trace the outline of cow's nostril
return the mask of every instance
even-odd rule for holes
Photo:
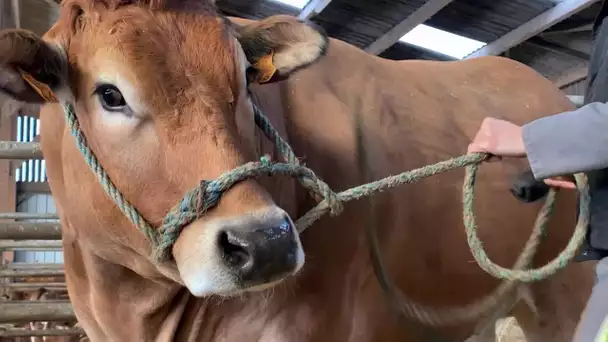
[[[245,270],[253,264],[251,255],[248,251],[248,242],[238,238],[228,230],[220,233],[219,236],[219,246],[224,260],[232,267],[238,269]]]
[[[281,218],[280,220],[272,220],[267,218],[262,221],[254,221],[239,225],[227,225],[219,231],[218,240],[218,251],[227,270],[242,282],[249,284],[262,284],[279,278],[294,271],[298,266],[299,248],[296,232],[290,220]]]

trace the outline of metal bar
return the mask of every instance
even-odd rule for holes
[[[19,182],[16,184],[16,188],[19,194],[29,195],[38,194],[52,194],[48,182]]]
[[[54,213],[35,213],[19,212],[15,212],[13,213],[0,213],[0,219],[13,219],[17,220],[32,219],[52,219],[56,220],[60,218]]]
[[[310,0],[299,13],[298,18],[302,20],[308,20],[317,15],[321,13],[333,0]]]
[[[21,22],[20,17],[21,19],[20,12],[20,5],[19,0],[12,0],[11,2],[12,6],[11,6],[13,11],[12,16],[13,14],[13,19],[16,28],[21,28]]]
[[[42,150],[41,152],[40,144],[36,142],[26,142],[4,141],[0,141],[0,159],[22,160],[37,159],[43,159]]]
[[[561,21],[581,11],[600,0],[565,0],[556,3],[556,5],[520,26],[502,36],[496,40],[484,46],[476,51],[465,57],[465,59],[477,58],[483,56],[498,55],[512,47],[519,45],[522,42],[534,36]]]
[[[49,290],[66,290],[66,284],[61,282],[53,283],[47,283],[25,282],[18,282],[16,283],[6,283],[0,286],[1,287],[7,289],[21,290],[36,289],[43,288]]]
[[[0,240],[57,240],[61,239],[61,228],[59,223],[49,222],[39,222],[35,223],[31,222],[0,222]]]
[[[585,24],[580,24],[577,26],[571,26],[567,28],[551,29],[546,30],[539,35],[539,36],[562,35],[570,33],[587,32],[592,31],[593,23],[589,23],[587,19]],[[572,22],[576,23],[576,21],[569,17],[568,23]],[[556,27],[560,24],[553,26]]]
[[[25,323],[33,321],[77,321],[71,305],[69,301],[16,301],[14,302],[0,302],[0,322],[9,323]]]
[[[0,250],[5,250],[28,249],[42,249],[46,250],[53,249],[60,249],[62,246],[62,242],[59,240],[32,240],[14,241],[0,240]]]
[[[377,39],[364,49],[365,51],[372,54],[377,55],[381,53],[399,41],[404,35],[412,30],[419,25],[425,22],[452,2],[454,0],[429,0],[424,2],[424,4],[385,34]]]
[[[45,2],[55,11],[58,11],[59,5],[59,4],[61,0],[42,0]]]
[[[16,22],[14,3],[10,1],[3,1],[0,5],[0,28],[4,29],[7,28],[16,28],[18,27]]]
[[[590,60],[590,54],[582,51],[577,50],[567,46],[562,45],[553,41],[541,38],[537,36],[531,38],[524,42],[540,48],[549,51],[559,54],[566,57],[573,57],[581,60],[586,61]]]
[[[14,270],[63,270],[64,267],[63,264],[57,263],[30,263],[19,262],[15,263],[9,263],[3,266],[7,269]]]
[[[12,270],[9,269],[5,270],[0,269],[0,278],[9,278],[32,277],[47,277],[60,276],[64,276],[63,270],[56,270],[58,269],[52,270],[47,269],[37,270],[18,270],[20,269]]]
[[[21,337],[32,337],[55,336],[75,336],[86,335],[83,329],[76,328],[62,329],[54,329],[40,330],[25,330],[15,329],[0,331],[0,337],[8,338]]]

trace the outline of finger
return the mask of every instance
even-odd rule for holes
[[[571,181],[567,180],[559,179],[546,179],[545,178],[544,183],[550,186],[555,187],[567,189],[576,189],[576,184]]]
[[[467,153],[468,154],[477,153],[481,153],[488,154],[487,158],[482,161],[486,162],[496,162],[502,160],[502,157],[494,155],[488,153],[486,149],[479,145],[474,143],[472,143],[468,146]]]
[[[576,184],[575,177],[572,175],[565,175],[567,176],[563,176],[553,177],[555,178],[566,181]]]
[[[468,145],[467,152],[468,154],[475,153],[483,153],[487,152],[483,149],[484,148],[475,142],[472,142],[472,143]]]
[[[570,184],[572,184],[572,186],[576,187],[576,181],[573,175],[564,175],[560,176],[556,176],[548,178],[549,180],[554,181],[562,182]]]
[[[489,153],[489,147],[486,141],[482,140],[474,140],[473,142],[469,144],[467,149],[467,153]]]

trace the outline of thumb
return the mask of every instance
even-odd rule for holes
[[[470,145],[469,143],[467,150],[467,154],[478,153],[483,153],[488,154],[488,157],[483,161],[486,162],[492,162],[499,161],[503,158],[502,157],[495,155],[490,154],[484,144],[475,143],[471,143]]]

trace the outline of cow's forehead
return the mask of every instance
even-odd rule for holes
[[[186,13],[181,11],[150,10],[137,4],[112,8],[93,8],[91,13],[84,13],[83,24],[80,30],[76,30],[68,48],[70,60],[95,83],[100,75],[111,71],[119,73],[135,87],[141,90],[145,100],[157,102],[159,106],[164,104],[175,105],[176,98],[172,95],[189,90],[206,93],[213,89],[211,96],[229,97],[234,92],[235,64],[232,41],[228,28],[222,19],[211,12]]]

